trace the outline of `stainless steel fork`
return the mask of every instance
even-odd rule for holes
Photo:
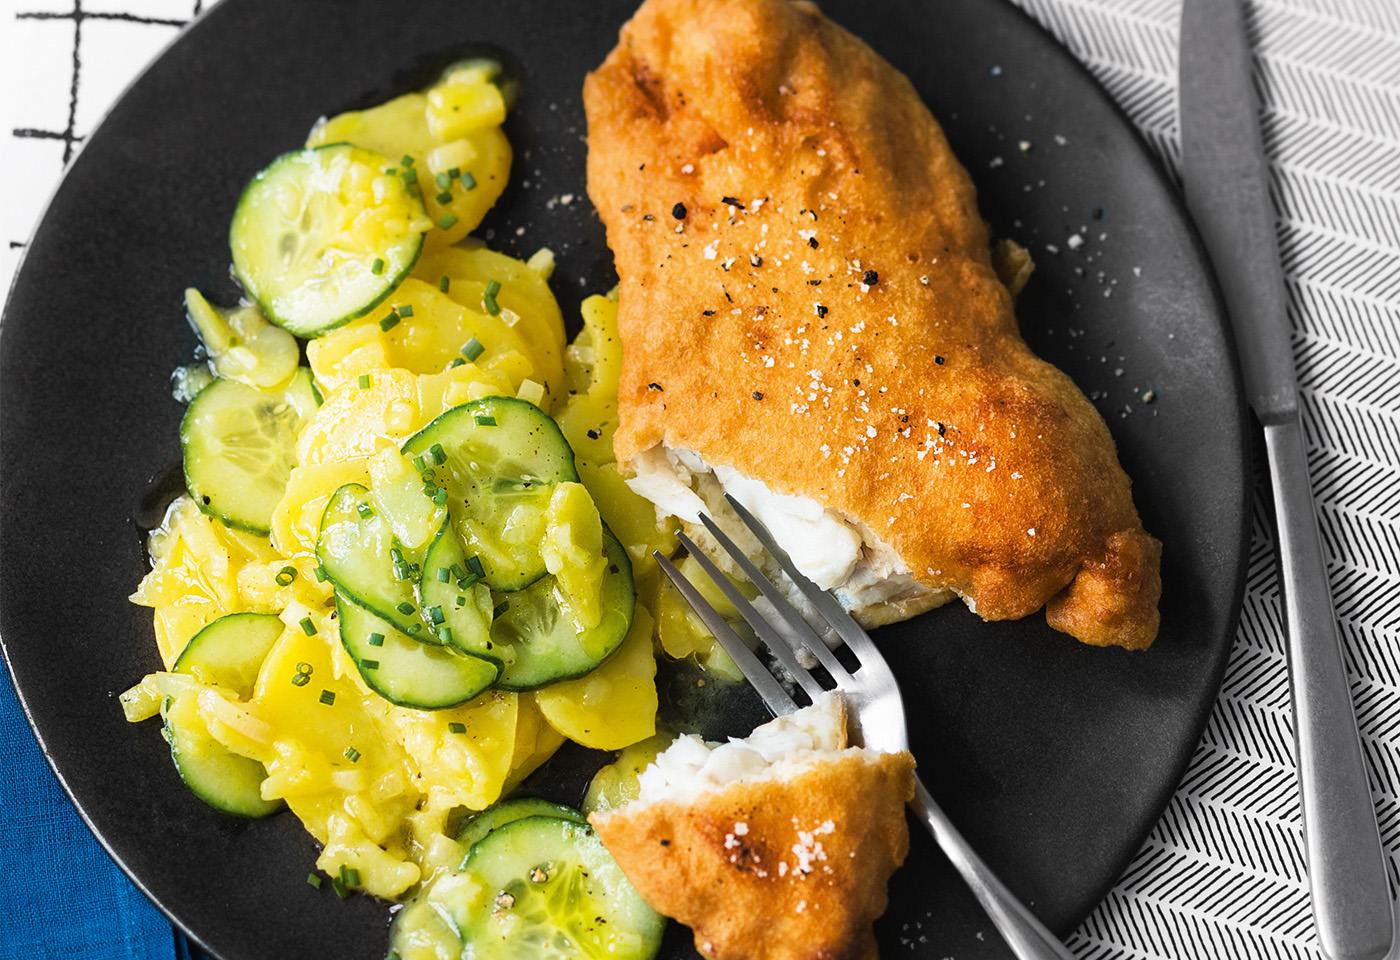
[[[768,621],[684,533],[679,538],[795,682],[814,700],[825,690],[806,664],[820,663],[847,701],[850,741],[870,749],[891,752],[908,750],[907,727],[901,694],[889,666],[868,635],[830,594],[826,593],[800,573],[766,528],[732,497],[725,496],[732,508],[847,648],[857,666],[849,670],[782,593],[707,515],[700,517],[706,528],[777,612],[781,626]],[[1069,951],[1004,885],[965,841],[916,776],[911,808],[950,859],[1018,958],[1025,960],[1070,960]],[[790,714],[799,706],[782,684],[699,592],[665,556],[655,553],[659,564],[775,715]]]

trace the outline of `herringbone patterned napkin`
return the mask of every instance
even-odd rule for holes
[[[1319,505],[1323,540],[1392,881],[1396,885],[1400,831],[1400,397],[1400,7],[1389,0],[1264,0],[1253,4],[1251,29],[1272,180],[1314,491]],[[1193,762],[1167,811],[1120,883],[1071,941],[1077,955],[1096,958],[1319,958],[1310,912],[1295,780],[1290,708],[1267,488],[1256,489],[1250,569],[1242,621],[1220,697]],[[1070,48],[1125,108],[1168,167],[1176,167],[1180,146],[1176,99],[1179,0],[1018,0],[1019,4]]]

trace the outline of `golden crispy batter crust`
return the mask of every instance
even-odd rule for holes
[[[588,191],[604,221],[621,280],[620,327],[625,347],[615,448],[621,463],[663,441],[762,480],[775,491],[805,495],[866,523],[929,586],[951,586],[985,619],[1021,618],[1050,603],[1050,623],[1088,643],[1146,648],[1158,632],[1159,545],[1142,527],[1102,417],[1064,374],[1033,355],[1017,331],[1011,297],[993,269],[987,228],[977,212],[974,187],[916,92],[900,73],[808,3],[785,0],[648,0],[622,31],[620,44],[584,84],[589,130]]]
[[[909,841],[903,807],[913,795],[913,758],[907,753],[870,756],[854,753],[816,763],[792,779],[733,783],[685,805],[670,800],[591,815],[590,822],[639,893],[659,911],[692,927],[697,948],[709,960],[872,960],[878,956],[871,924],[886,909],[888,879],[905,858]]]

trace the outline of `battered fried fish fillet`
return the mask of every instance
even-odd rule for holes
[[[903,808],[913,794],[913,758],[906,752],[890,754],[846,747],[845,711],[840,698],[829,694],[814,705],[758,728],[751,737],[713,748],[693,737],[682,737],[640,775],[640,799],[613,811],[592,814],[590,821],[637,891],[657,910],[692,927],[697,948],[709,960],[870,960],[878,956],[871,923],[886,909],[888,880],[908,852],[908,834]]]
[[[973,185],[910,83],[868,47],[801,0],[647,0],[622,31],[620,43],[584,86],[589,129],[588,191],[606,227],[621,282],[619,317],[624,349],[615,451],[637,490],[689,523],[726,489],[768,523],[800,568],[870,625],[914,614],[956,595],[989,621],[1023,617],[1045,605],[1050,625],[1091,644],[1145,648],[1158,632],[1160,544],[1144,531],[1102,417],[1064,374],[1032,354],[1015,326],[1012,297],[993,268],[987,227],[977,212]]]

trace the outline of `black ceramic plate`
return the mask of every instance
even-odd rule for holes
[[[525,95],[507,126],[518,155],[511,188],[482,231],[497,247],[522,256],[547,243],[560,257],[554,287],[569,318],[582,297],[615,282],[602,228],[585,199],[581,80],[610,50],[634,0],[440,0],[388,6],[375,0],[224,0],[168,50],[127,94],[80,152],[32,242],[6,308],[0,345],[0,630],[16,686],[48,757],[92,829],[144,891],[210,951],[228,960],[292,957],[379,958],[385,953],[387,905],[361,896],[344,902],[306,885],[315,847],[290,814],[244,826],[215,815],[179,784],[156,723],[127,726],[114,696],[158,664],[149,612],[125,602],[146,568],[138,522],[153,481],[178,462],[178,406],[170,397],[169,372],[192,358],[195,342],[181,315],[181,290],[190,284],[231,302],[226,227],[243,184],[278,152],[297,146],[318,116],[377,101],[425,81],[471,42],[494,44],[519,62]],[[1003,0],[827,0],[823,7],[912,78],[972,173],[994,232],[1027,243],[1039,264],[1018,311],[1029,342],[1093,396],[1114,434],[1147,528],[1165,541],[1162,634],[1146,654],[1087,648],[1045,627],[1043,617],[986,625],[957,604],[877,634],[903,684],[923,779],[986,860],[1054,929],[1066,934],[1109,889],[1164,808],[1195,746],[1216,692],[1239,610],[1247,534],[1244,413],[1217,299],[1203,256],[1171,187],[1110,99],[1061,47]],[[887,955],[1006,957],[988,920],[920,831],[909,862],[892,882],[890,910],[878,927]],[[561,763],[543,775],[542,788],[575,803],[583,771]],[[690,953],[684,932],[672,932],[666,955]]]

